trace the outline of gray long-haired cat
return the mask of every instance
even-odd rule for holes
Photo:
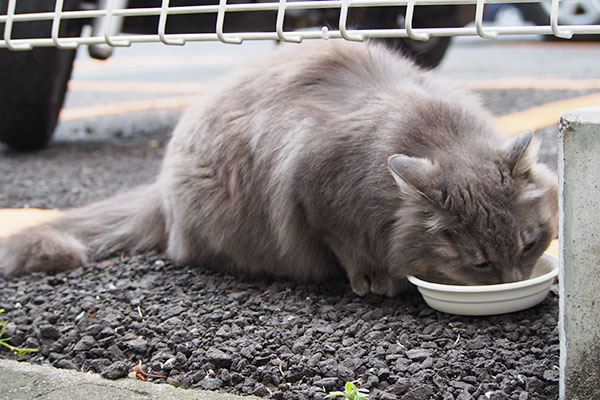
[[[354,292],[362,296],[370,292],[392,296],[404,289],[408,273],[432,281],[462,284],[486,284],[513,281],[529,276],[534,264],[556,233],[557,193],[556,177],[535,161],[539,143],[529,132],[508,141],[497,133],[488,114],[472,96],[377,44],[330,41],[285,46],[234,76],[187,111],[175,129],[157,182],[69,212],[59,219],[0,240],[0,273],[5,276],[38,271],[66,270],[85,264],[89,256],[97,258],[119,250],[141,251],[162,246],[176,262],[280,275],[301,279],[320,279],[344,268]]]

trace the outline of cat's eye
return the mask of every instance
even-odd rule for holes
[[[522,252],[523,255],[529,252],[535,248],[537,244],[537,242],[536,241],[532,241],[523,247]]]
[[[485,262],[473,265],[474,268],[479,269],[488,269],[492,267],[493,265],[493,263],[488,261],[486,262]]]

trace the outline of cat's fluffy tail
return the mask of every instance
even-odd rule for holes
[[[138,187],[122,194],[79,208],[70,210],[57,219],[45,224],[33,227],[9,237],[0,240],[0,275],[6,276],[23,274],[36,271],[58,271],[76,268],[86,263],[89,257],[96,258],[123,250],[138,251],[156,248],[165,241],[165,222],[160,191],[157,183]]]

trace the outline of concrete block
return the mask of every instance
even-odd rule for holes
[[[75,370],[57,369],[50,366],[41,366],[10,360],[0,359],[0,400],[30,400],[34,399],[55,400],[187,400],[265,400],[254,396],[238,396],[230,394],[193,389],[176,388],[168,384],[161,384],[145,382],[135,379],[125,379],[111,380],[103,379],[100,375],[89,372],[83,373]]]
[[[560,399],[600,399],[600,323],[600,106],[567,111],[563,116],[560,125],[558,153],[560,229],[559,236],[559,266],[560,314],[559,318],[560,340]]]

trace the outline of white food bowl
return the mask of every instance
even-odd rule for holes
[[[545,299],[558,273],[557,257],[545,252],[535,265],[531,278],[526,280],[508,283],[488,285],[468,286],[450,285],[427,282],[412,276],[408,276],[408,281],[417,286],[425,301],[431,308],[447,313],[461,315],[491,315],[508,313],[529,308],[538,304]]]

